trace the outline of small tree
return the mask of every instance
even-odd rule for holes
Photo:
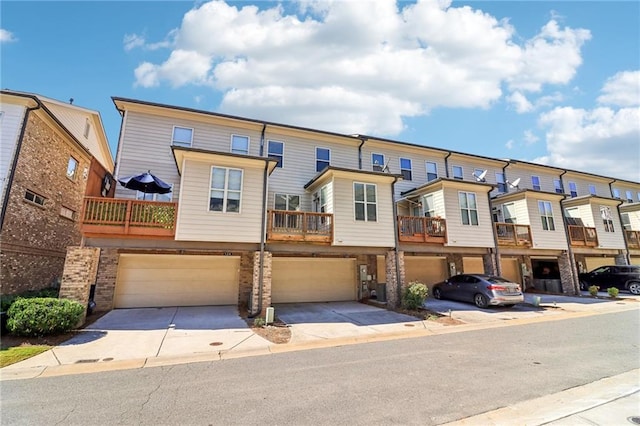
[[[590,295],[593,296],[597,296],[598,292],[600,288],[598,286],[592,285],[593,286],[589,286],[588,290]]]
[[[607,290],[609,297],[613,298],[617,298],[619,293],[619,289],[615,287],[611,287]]]
[[[408,286],[405,289],[403,294],[402,299],[403,306],[407,309],[417,309],[423,306],[428,294],[428,289],[426,285],[422,283],[418,282],[410,282]]]

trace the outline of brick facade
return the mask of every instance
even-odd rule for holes
[[[100,253],[99,266],[96,278],[96,286],[94,298],[96,304],[95,311],[110,311],[114,306],[115,288],[119,257],[118,250],[113,248],[103,248]]]
[[[89,300],[90,286],[95,283],[100,255],[100,249],[91,247],[68,247],[67,253],[59,296],[62,299],[68,299],[77,301],[86,307]],[[86,317],[86,308],[82,320],[83,324]]]
[[[91,156],[80,150],[69,136],[53,129],[52,123],[40,109],[29,114],[12,184],[9,189],[6,212],[0,238],[2,249],[1,261],[2,293],[13,294],[29,290],[41,289],[59,281],[62,276],[67,246],[79,245],[81,238],[77,221],[82,207],[86,183],[83,177],[84,170],[89,169]],[[71,155],[78,161],[75,178],[67,178],[67,167]],[[25,199],[26,190],[45,198],[42,206]],[[76,213],[73,220],[61,216],[62,206]]]
[[[264,251],[263,255],[262,298],[262,303],[260,315],[264,315],[265,308],[271,306],[272,271],[272,253]],[[251,311],[256,312],[259,307],[260,277],[260,252],[253,252],[253,269],[252,302]]]
[[[393,307],[399,307],[401,303],[401,293],[404,289],[406,285],[405,281],[404,262],[404,252],[400,251],[398,253],[398,261],[396,266],[396,253],[393,249],[387,252],[385,260],[386,262],[386,297],[388,306]],[[399,276],[400,282],[398,282],[398,274]]]

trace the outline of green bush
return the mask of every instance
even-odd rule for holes
[[[78,324],[81,319],[85,309],[83,305],[75,301],[53,298],[18,298],[11,306],[8,311],[8,316],[7,327],[10,332],[16,335],[25,336],[39,336],[64,333],[70,331]]]
[[[266,323],[264,318],[258,317],[257,316],[254,320],[254,327],[264,327]]]
[[[422,283],[418,282],[410,282],[408,286],[405,289],[402,298],[402,302],[404,307],[408,309],[417,309],[421,307],[424,303],[427,297],[428,293],[428,289],[426,285]]]
[[[59,288],[50,287],[40,290],[32,290],[17,294],[6,295],[4,294],[0,296],[0,312],[7,312],[11,305],[19,298],[58,298],[59,292]]]
[[[593,286],[589,286],[588,290],[590,295],[593,296],[597,296],[598,292],[600,288],[598,286],[592,285]]]
[[[608,295],[612,298],[614,298],[618,297],[619,291],[619,289],[615,287],[611,287],[606,291],[608,291]]]

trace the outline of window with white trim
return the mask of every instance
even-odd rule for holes
[[[479,224],[478,219],[478,211],[477,207],[476,194],[471,192],[459,192],[459,205],[461,213],[462,225],[471,225],[476,226]]]
[[[574,182],[569,182],[569,189],[571,197],[573,198],[578,196],[577,188],[577,184]]]
[[[631,222],[629,213],[621,213],[621,217],[622,225],[624,230],[632,230],[631,226]]]
[[[173,128],[172,141],[172,145],[183,147],[192,147],[193,129],[191,128],[181,127],[179,126],[174,126]]]
[[[427,181],[431,181],[436,179],[438,178],[437,163],[427,161],[426,163]]]
[[[237,154],[241,154],[248,155],[249,151],[249,137],[241,135],[232,135],[231,140],[231,152]]]
[[[69,157],[67,171],[66,170],[66,175],[69,179],[74,180],[75,180],[77,174],[78,164],[78,160],[77,160],[73,157]]]
[[[504,173],[500,172],[496,172],[495,174],[496,178],[496,182],[498,187],[498,192],[502,193],[506,193],[507,191],[507,187]]]
[[[372,170],[375,171],[383,171],[383,169],[385,165],[384,155],[382,154],[372,153]]]
[[[400,161],[400,171],[405,181],[411,181],[412,179],[412,164],[411,159],[401,157],[399,161]]]
[[[61,206],[60,211],[60,215],[67,219],[72,220],[76,219],[75,218],[75,211],[64,206]]]
[[[463,180],[463,167],[454,165],[452,168],[453,178],[456,179]]]
[[[278,161],[276,167],[283,168],[283,163],[284,143],[280,141],[274,141],[270,140],[268,143],[268,157]]]
[[[612,214],[611,209],[609,206],[600,206],[600,211],[604,226],[605,232],[615,232],[614,227]]]
[[[26,189],[24,199],[30,202],[40,206],[44,206],[46,198]]]
[[[542,226],[543,230],[551,231],[555,231],[555,226],[553,214],[553,210],[551,204],[551,202],[547,201],[538,201],[539,214],[540,214]]]
[[[173,187],[173,183],[168,183],[171,187],[171,192],[165,194],[151,193],[146,193],[139,191],[136,192],[136,200],[150,201],[167,202],[171,202],[173,193],[172,192]]]
[[[628,203],[632,203],[633,202],[633,198],[632,191],[628,190],[626,192],[626,198]]]
[[[502,206],[503,214],[503,218],[505,223],[517,223],[517,220],[515,210],[515,204],[513,203],[507,203]]]
[[[592,184],[589,184],[589,193],[592,195],[596,195],[596,186]]]
[[[319,190],[314,193],[314,208],[315,212],[322,213],[328,213],[328,186],[324,184]]]
[[[541,189],[540,180],[539,176],[531,176],[532,188],[533,190],[540,191]]]
[[[355,220],[360,221],[368,221],[373,222],[377,221],[377,207],[376,184],[367,184],[354,182],[354,198]]]
[[[613,191],[613,197],[617,199],[618,199],[622,198],[620,196],[620,190],[614,188]]]
[[[433,195],[425,195],[423,198],[423,206],[424,216],[427,217],[435,217],[436,215],[435,210],[435,206],[434,202]]]
[[[554,184],[555,192],[560,194],[564,193],[564,191],[562,181],[561,179],[554,179]]]
[[[275,210],[296,211],[300,210],[300,195],[292,195],[288,194],[276,193],[274,196],[274,206]]]
[[[212,211],[227,213],[239,213],[240,209],[242,189],[243,170],[237,169],[213,166],[211,173],[209,210]]]
[[[330,166],[330,149],[326,148],[316,147],[316,172],[319,172]]]

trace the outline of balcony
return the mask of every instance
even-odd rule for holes
[[[568,225],[568,228],[571,246],[581,246],[594,247],[598,246],[598,241],[597,237],[596,228],[573,225]]]
[[[426,243],[443,244],[446,242],[446,220],[441,218],[413,216],[398,216],[399,237],[399,241],[404,242]]]
[[[509,223],[495,223],[494,226],[499,246],[507,246],[532,247],[532,239],[530,226],[526,225]]]
[[[333,214],[323,213],[293,211],[275,210],[268,210],[267,225],[267,240],[271,242],[277,241],[292,242],[333,243]]]
[[[629,248],[640,249],[640,231],[626,230],[625,233],[626,238],[627,242]]]
[[[85,197],[80,225],[83,236],[171,238],[175,237],[177,203],[174,203],[93,197]]]

